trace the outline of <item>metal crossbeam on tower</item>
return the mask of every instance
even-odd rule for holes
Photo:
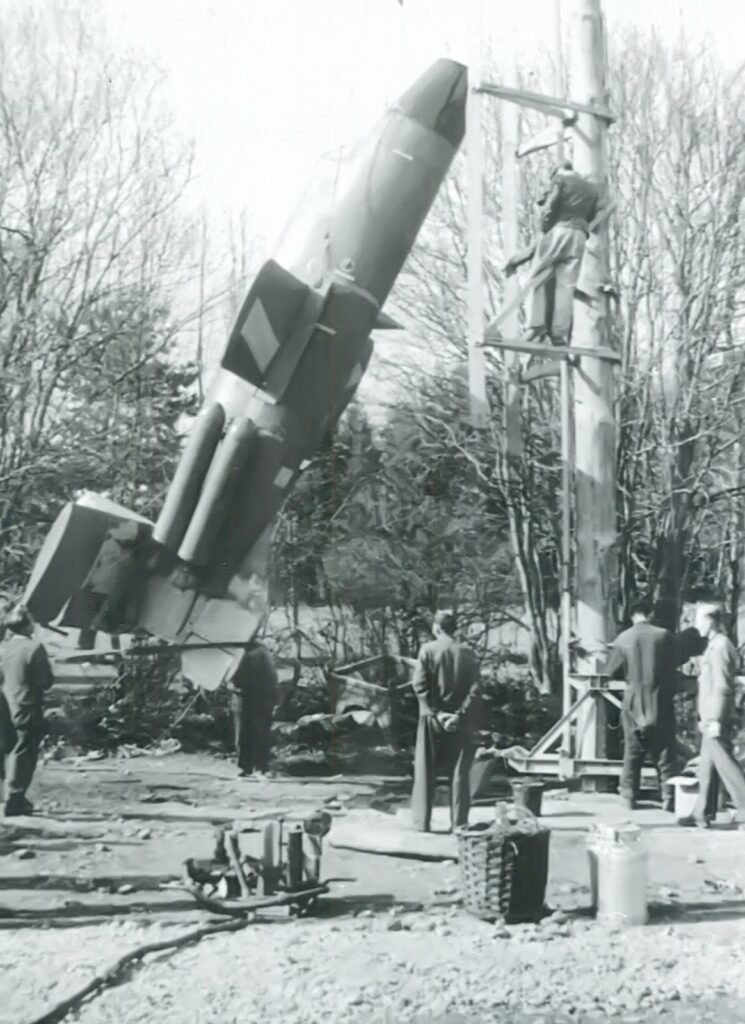
[[[475,92],[490,95],[534,109],[549,116],[556,117],[569,124],[576,123],[576,115],[583,113],[605,121],[609,124],[615,122],[615,116],[607,107],[558,98],[497,84],[483,83],[476,87]]]

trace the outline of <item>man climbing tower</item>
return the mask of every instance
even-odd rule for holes
[[[533,259],[527,284],[530,289],[528,307],[528,341],[540,341],[547,336],[556,345],[567,345],[570,340],[574,294],[579,281],[583,255],[592,224],[598,214],[600,206],[600,192],[597,186],[573,170],[572,163],[565,162],[552,172],[549,188],[537,204],[543,209],[539,220],[542,234],[535,244],[513,255],[504,268],[508,277],[520,266]]]

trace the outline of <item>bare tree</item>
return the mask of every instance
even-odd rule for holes
[[[123,393],[133,401],[131,386],[143,369],[169,350],[193,311],[177,317],[172,299],[194,270],[192,225],[183,215],[180,205],[191,174],[191,147],[178,141],[168,114],[159,100],[159,76],[146,66],[112,53],[94,25],[56,6],[42,12],[4,8],[0,20],[0,448],[0,535],[6,568],[23,561],[36,518],[47,519],[55,510],[43,510],[35,496],[53,479],[62,485],[59,462],[87,409],[105,399],[107,412],[88,439],[93,455],[105,459],[117,445],[116,424]],[[132,493],[144,483],[133,466]]]

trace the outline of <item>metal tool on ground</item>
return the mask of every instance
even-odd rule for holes
[[[317,811],[302,822],[293,824],[287,830],[282,819],[268,821],[262,833],[262,856],[256,857],[241,851],[237,834],[231,830],[219,829],[212,859],[206,862],[188,858],[183,864],[183,880],[186,888],[199,903],[211,910],[233,916],[240,916],[265,907],[285,907],[289,913],[307,913],[320,895],[328,891],[328,885],[320,880],[323,837],[330,831],[332,818],[327,812]]]

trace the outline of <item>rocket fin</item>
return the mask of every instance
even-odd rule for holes
[[[374,325],[374,329],[381,330],[399,330],[403,329],[401,324],[380,309],[377,315]]]
[[[325,300],[325,294],[313,290],[274,261],[270,259],[260,270],[242,306],[221,361],[222,367],[269,394],[276,400],[281,398],[289,383],[308,342]]]

